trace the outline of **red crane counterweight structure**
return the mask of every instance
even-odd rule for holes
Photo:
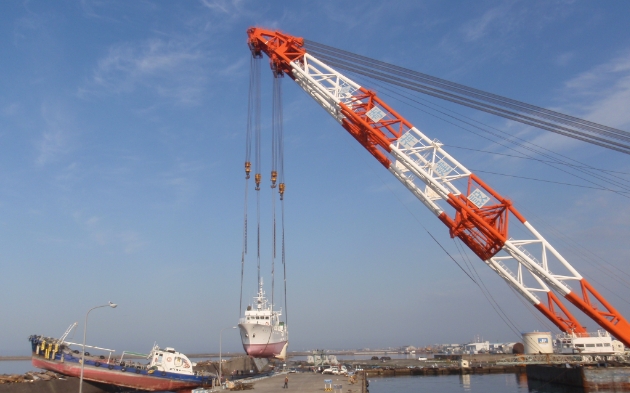
[[[569,263],[514,207],[510,201],[499,194],[444,150],[440,142],[429,138],[377,96],[375,92],[363,87],[310,54],[304,46],[304,40],[278,31],[250,28],[248,32],[248,44],[254,57],[268,56],[274,73],[283,73],[292,79],[345,129],[448,227],[451,237],[457,237],[513,288],[547,317],[562,331],[578,334],[586,333],[585,329],[552,291],[557,292],[630,348],[630,325]],[[509,233],[510,215],[515,218],[525,236],[514,240]],[[579,282],[579,292],[573,291],[567,282]],[[541,300],[536,293],[546,294],[546,299]],[[552,273],[551,264],[555,272],[562,270],[565,274]]]

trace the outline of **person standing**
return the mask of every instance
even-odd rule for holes
[[[284,383],[283,388],[288,388],[288,375],[285,375]]]

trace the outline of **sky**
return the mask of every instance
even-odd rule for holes
[[[203,0],[199,1],[139,1],[60,0],[0,2],[0,269],[0,355],[28,355],[28,335],[37,334],[59,337],[73,322],[80,322],[72,340],[80,341],[87,310],[113,300],[119,307],[96,309],[89,314],[88,344],[119,350],[148,351],[154,342],[190,353],[219,351],[220,330],[238,324],[244,203],[244,163],[250,53],[245,42],[249,26],[266,27],[630,132],[630,53],[629,4],[625,1],[400,1],[396,2]],[[290,350],[370,348],[469,342],[476,336],[492,341],[516,341],[520,338],[495,311],[499,306],[518,331],[548,330],[550,325],[477,258],[468,253],[474,272],[442,224],[291,80],[284,78],[286,299],[282,295],[283,276],[275,275],[277,303],[289,319]],[[600,189],[585,180],[534,161],[480,151],[514,155],[513,151],[476,134],[425,106],[391,97],[388,89],[364,81],[424,133],[443,142],[449,152],[498,191],[512,199],[515,205],[622,314],[630,316],[628,253],[630,209],[625,195]],[[423,97],[427,101],[588,165],[612,172],[622,181],[629,181],[630,163],[626,155]],[[261,260],[266,289],[270,294],[271,201],[265,179],[261,193]],[[271,77],[266,58],[263,62],[263,165],[269,163]],[[249,300],[256,293],[255,240],[251,226],[242,297]],[[221,334],[224,351],[243,352],[236,329]],[[442,249],[441,245],[488,289],[488,298]],[[576,310],[575,315],[592,331],[597,326]],[[256,212],[250,204],[250,225]]]

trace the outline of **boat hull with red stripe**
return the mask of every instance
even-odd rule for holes
[[[138,360],[138,354],[132,353],[136,358],[123,360],[124,355],[117,359],[110,356],[94,356],[86,352],[84,357],[83,376],[84,380],[122,387],[148,391],[169,391],[181,393],[190,393],[194,388],[211,386],[216,375],[201,371],[194,371],[194,364],[183,354],[177,352],[172,348],[161,349],[156,345],[149,355],[143,355],[144,361]],[[72,343],[62,342],[53,338],[34,335],[29,338],[32,345],[32,363],[34,367],[52,371],[66,376],[81,377],[81,356],[79,351],[69,349]]]
[[[285,340],[284,342],[280,342],[265,344],[243,344],[244,349],[249,356],[257,358],[271,358],[278,357],[282,353],[284,348],[287,343]]]
[[[149,391],[169,391],[184,392],[200,386],[200,383],[196,381],[179,381],[157,376],[152,376],[145,373],[135,373],[134,369],[129,369],[121,372],[120,368],[111,370],[106,367],[97,367],[87,364],[84,368],[84,380]],[[33,366],[42,369],[53,371],[67,376],[80,377],[81,367],[79,362],[61,362],[57,360],[49,360],[41,358],[37,356],[33,356],[32,361]]]

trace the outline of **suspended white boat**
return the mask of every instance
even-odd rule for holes
[[[263,283],[261,279],[257,296],[254,297],[254,303],[247,307],[243,317],[239,321],[239,326],[243,347],[248,355],[255,358],[276,358],[284,360],[286,357],[286,351],[288,344],[288,332],[287,327],[284,322],[280,321],[281,311],[274,310],[272,306],[268,301],[263,290]]]

